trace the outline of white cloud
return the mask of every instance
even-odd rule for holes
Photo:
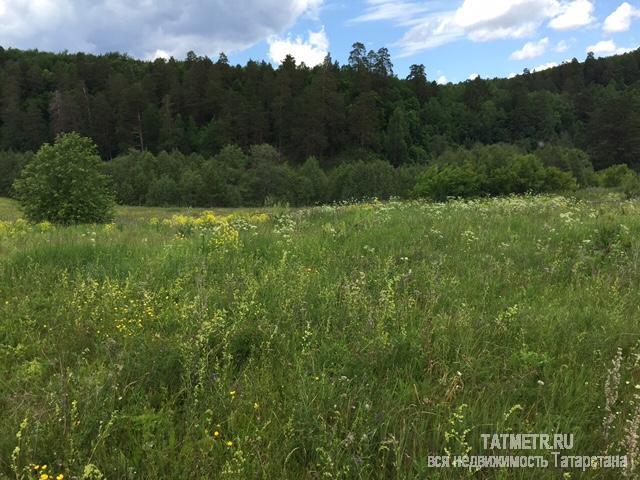
[[[430,11],[427,5],[414,2],[391,0],[367,0],[368,6],[363,14],[355,18],[350,22],[354,23],[372,21],[392,21],[400,23],[410,22],[417,15]]]
[[[449,83],[449,81],[445,75],[440,75],[436,81],[438,85],[444,85],[448,83]]]
[[[425,49],[432,48],[451,42],[464,36],[464,30],[454,24],[451,16],[447,14],[437,14],[423,19],[419,23],[408,30],[404,36],[395,44],[401,48],[400,57],[406,57]]]
[[[557,0],[493,0],[489,2],[482,0],[465,0],[459,9],[453,13],[453,20],[455,24],[464,29],[471,40],[478,41],[485,41],[503,38],[522,38],[533,34],[543,19],[553,15],[558,11]]]
[[[517,74],[513,72],[509,74],[507,78],[510,79],[514,78],[519,74]]]
[[[468,80],[474,80],[480,77],[480,75],[476,73],[472,73],[468,78]]]
[[[592,45],[588,46],[586,49],[587,52],[593,52],[597,56],[603,56],[618,55],[622,54],[627,53],[634,50],[633,48],[618,48],[613,40],[604,40]]]
[[[137,57],[152,58],[159,52],[182,58],[190,49],[204,55],[216,56],[220,51],[233,52],[247,48],[273,35],[277,35],[289,28],[303,15],[310,15],[322,6],[324,0],[236,0],[232,6],[230,1],[188,0],[0,0],[6,9],[0,17],[0,44],[21,48],[38,48],[42,50],[55,50],[85,51],[96,53],[112,51],[125,52]]]
[[[588,0],[574,0],[561,6],[562,13],[554,18],[549,22],[549,26],[556,30],[568,30],[586,26],[594,22],[595,19],[593,15],[595,7],[592,1]]]
[[[163,59],[167,60],[171,58],[170,57],[169,53],[163,50],[159,49],[150,57],[154,60],[157,59]]]
[[[511,60],[522,60],[534,58],[543,55],[546,51],[549,44],[549,38],[544,38],[536,42],[527,42],[522,48],[518,50],[513,52],[510,57]]]
[[[564,40],[560,40],[562,41],[559,41],[555,48],[555,51],[559,53],[562,53],[566,51],[570,48],[570,46],[568,42]]]
[[[606,55],[614,53],[617,48],[613,40],[609,40],[605,41],[601,41],[595,44],[596,45],[591,45],[586,48],[587,52],[592,52],[597,55],[604,54]]]
[[[544,64],[543,64],[533,68],[531,71],[534,72],[538,72],[552,68],[556,67],[559,65],[557,63],[553,62],[549,62]]]
[[[425,49],[432,48],[463,38],[478,42],[509,38],[523,38],[533,36],[543,24],[548,21],[551,28],[558,30],[567,30],[588,25],[594,21],[593,13],[594,7],[593,0],[464,0],[459,8],[414,18],[404,23],[410,27],[396,44],[400,49],[400,56],[406,57]],[[396,8],[407,9],[417,2],[392,2],[388,0],[368,0],[372,4],[390,9],[389,3],[396,3]],[[375,20],[381,20],[383,16],[377,16]],[[358,18],[363,21],[364,16]]]
[[[640,9],[634,7],[625,1],[611,14],[606,19],[603,28],[606,33],[626,32],[630,29],[633,18],[637,18],[640,17]]]
[[[311,67],[321,64],[328,53],[329,46],[329,42],[323,26],[323,28],[317,32],[308,32],[308,39],[305,41],[299,36],[294,39],[288,37],[285,39],[277,37],[272,37],[268,39],[269,47],[269,57],[276,63],[281,63],[287,55],[292,55],[298,62],[302,62]]]

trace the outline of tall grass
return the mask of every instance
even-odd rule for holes
[[[563,472],[553,469],[468,472],[427,468],[428,455],[482,453],[482,432],[574,433],[574,454],[634,453],[635,394],[640,392],[639,254],[640,203],[602,197],[597,203],[556,197],[516,197],[443,204],[398,202],[335,206],[293,211],[282,208],[260,216],[248,211],[226,218],[194,212],[192,217],[158,211],[123,211],[114,225],[59,228],[48,225],[25,225],[5,202],[0,211],[6,220],[0,227],[0,478],[34,479],[43,474],[73,478],[265,478],[269,479],[362,478],[528,478],[619,478],[622,471]],[[619,382],[611,382],[612,361],[620,355]]]

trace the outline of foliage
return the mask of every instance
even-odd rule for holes
[[[621,187],[627,178],[635,175],[635,172],[630,169],[627,165],[622,164],[612,166],[599,172],[597,176],[599,185],[606,188],[610,188]]]
[[[21,153],[10,151],[0,151],[0,196],[5,197],[9,197],[13,196],[12,186],[14,182],[19,176],[25,165],[28,164],[33,156],[31,153]]]
[[[14,185],[16,196],[23,208],[26,216],[30,221],[37,222],[47,221],[58,224],[105,223],[112,219],[113,198],[108,187],[108,178],[99,171],[101,161],[91,140],[74,133],[58,136],[54,145],[45,144],[25,167]]]
[[[425,65],[412,65],[407,79],[396,78],[388,49],[370,50],[363,43],[355,43],[347,65],[340,65],[328,56],[323,63],[311,69],[289,57],[276,69],[271,63],[251,61],[240,67],[191,53],[187,58],[144,62],[121,55],[58,54],[10,49],[0,49],[0,150],[34,151],[59,133],[75,131],[94,140],[104,160],[130,154],[132,148],[153,153],[180,151],[184,155],[196,153],[211,159],[227,145],[237,145],[246,152],[253,145],[273,144],[279,155],[297,166],[313,155],[326,171],[346,152],[359,148],[381,155],[395,167],[417,161],[423,163],[442,154],[447,147],[469,147],[475,144],[511,143],[533,152],[541,145],[558,144],[588,152],[598,170],[622,162],[635,169],[640,155],[640,51],[599,59],[590,57],[583,63],[574,60],[538,73],[527,72],[510,79],[476,79],[458,84],[438,85]],[[551,162],[570,163],[577,159],[557,159]],[[572,171],[581,186],[587,181]],[[231,198],[236,192],[219,194]],[[563,165],[549,164],[564,169]]]
[[[597,185],[597,181],[593,166],[588,155],[584,151],[573,148],[566,148],[555,145],[556,146],[546,146],[535,151],[535,155],[548,167],[555,167],[565,172],[569,172],[575,177],[577,182],[580,187],[589,187]]]
[[[576,181],[570,172],[566,172],[554,167],[545,167],[539,158],[530,154],[524,154],[513,147],[502,145],[492,146],[477,146],[470,150],[449,151],[438,158],[435,163],[421,175],[414,189],[414,194],[420,197],[430,198],[437,201],[443,201],[450,197],[461,198],[478,196],[552,192],[576,190]]]
[[[640,177],[637,172],[633,171],[626,164],[615,165],[597,173],[597,179],[600,186],[607,188],[613,188],[623,192],[628,198],[634,198],[640,196]]]
[[[353,163],[345,163],[336,168],[330,179],[331,184],[330,188],[333,200],[354,200],[366,198],[372,198],[387,199],[399,193],[396,171],[389,163],[381,160],[374,160],[366,161],[360,160]]]

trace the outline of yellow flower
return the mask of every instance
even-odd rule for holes
[[[39,480],[48,480],[49,478],[49,474],[48,476],[45,472],[44,474],[41,474],[39,478],[41,479]]]
[[[220,437],[220,433],[219,431],[215,431],[213,434],[214,438],[216,438],[216,439]]]
[[[255,403],[254,404],[254,409],[257,410],[258,410],[260,406],[257,402]]]
[[[47,469],[47,465],[45,464],[46,465],[42,465],[41,468],[42,470],[46,470]]]
[[[63,474],[59,474],[58,476],[57,474],[56,480],[64,480],[64,476]]]
[[[233,391],[230,391],[230,395],[231,397],[235,397],[237,392],[235,390],[231,390]]]
[[[40,466],[39,465],[35,465],[33,468],[35,469],[33,470],[37,470],[36,471],[40,469]]]
[[[229,440],[229,441],[226,442],[226,446],[228,447],[232,447],[233,446],[233,442]]]

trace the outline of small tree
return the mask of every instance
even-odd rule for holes
[[[69,133],[58,136],[54,145],[47,144],[43,145],[31,162],[27,164],[21,175],[14,184],[14,190],[27,218],[32,222],[48,221],[58,224],[104,223],[113,219],[113,196],[108,186],[108,178],[100,172],[101,160],[97,153],[97,149],[91,140],[76,133]]]

